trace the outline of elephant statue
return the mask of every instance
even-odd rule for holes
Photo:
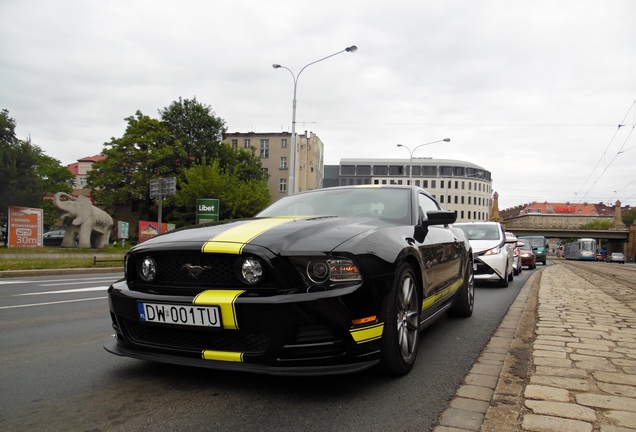
[[[102,249],[108,247],[110,234],[114,224],[112,217],[104,211],[94,206],[90,200],[84,196],[80,196],[75,198],[70,195],[63,192],[58,192],[54,195],[53,202],[54,207],[62,213],[61,217],[66,228],[65,235],[60,247],[76,248],[76,237],[77,239],[77,248],[87,248]]]

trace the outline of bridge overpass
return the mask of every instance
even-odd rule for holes
[[[619,230],[591,230],[569,229],[521,228],[506,228],[506,231],[514,233],[517,236],[543,236],[547,238],[558,238],[562,239],[575,238],[584,238],[603,239],[628,242],[629,240],[629,229]]]

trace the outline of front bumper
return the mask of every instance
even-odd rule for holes
[[[379,311],[371,311],[368,305],[356,307],[357,287],[316,293],[259,297],[242,292],[234,296],[228,296],[225,290],[204,291],[209,305],[220,306],[222,325],[220,329],[146,322],[140,319],[138,302],[183,305],[199,304],[194,296],[158,295],[129,290],[124,281],[114,284],[109,290],[109,305],[116,338],[103,345],[106,350],[117,355],[181,365],[281,375],[318,375],[351,373],[366,369],[378,364],[383,325],[378,319],[357,325],[352,322],[364,316],[379,316]]]
[[[481,256],[475,257],[475,264],[474,279],[481,281],[499,281],[507,278],[506,269],[506,260],[505,256],[501,254],[490,256]]]

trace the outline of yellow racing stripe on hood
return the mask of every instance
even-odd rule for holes
[[[202,252],[207,253],[217,253],[240,254],[244,246],[257,237],[267,231],[273,228],[298,219],[294,217],[278,217],[274,218],[267,218],[250,221],[230,228],[209,239],[202,247]]]

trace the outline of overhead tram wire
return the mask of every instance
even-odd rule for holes
[[[636,105],[636,98],[630,106],[622,121],[619,123],[617,128],[612,138],[606,147],[603,153],[599,159],[595,166],[579,190],[575,193],[575,197],[578,197],[580,193],[593,175],[601,162],[604,158],[617,135],[621,128],[625,126],[626,120],[630,113],[631,112],[634,116],[634,109]],[[632,122],[632,130],[623,144],[615,156],[605,168],[601,174],[594,182],[590,187],[582,198],[578,199],[578,202],[580,202],[586,198],[588,194],[600,179],[622,150],[634,129],[636,122]]]

